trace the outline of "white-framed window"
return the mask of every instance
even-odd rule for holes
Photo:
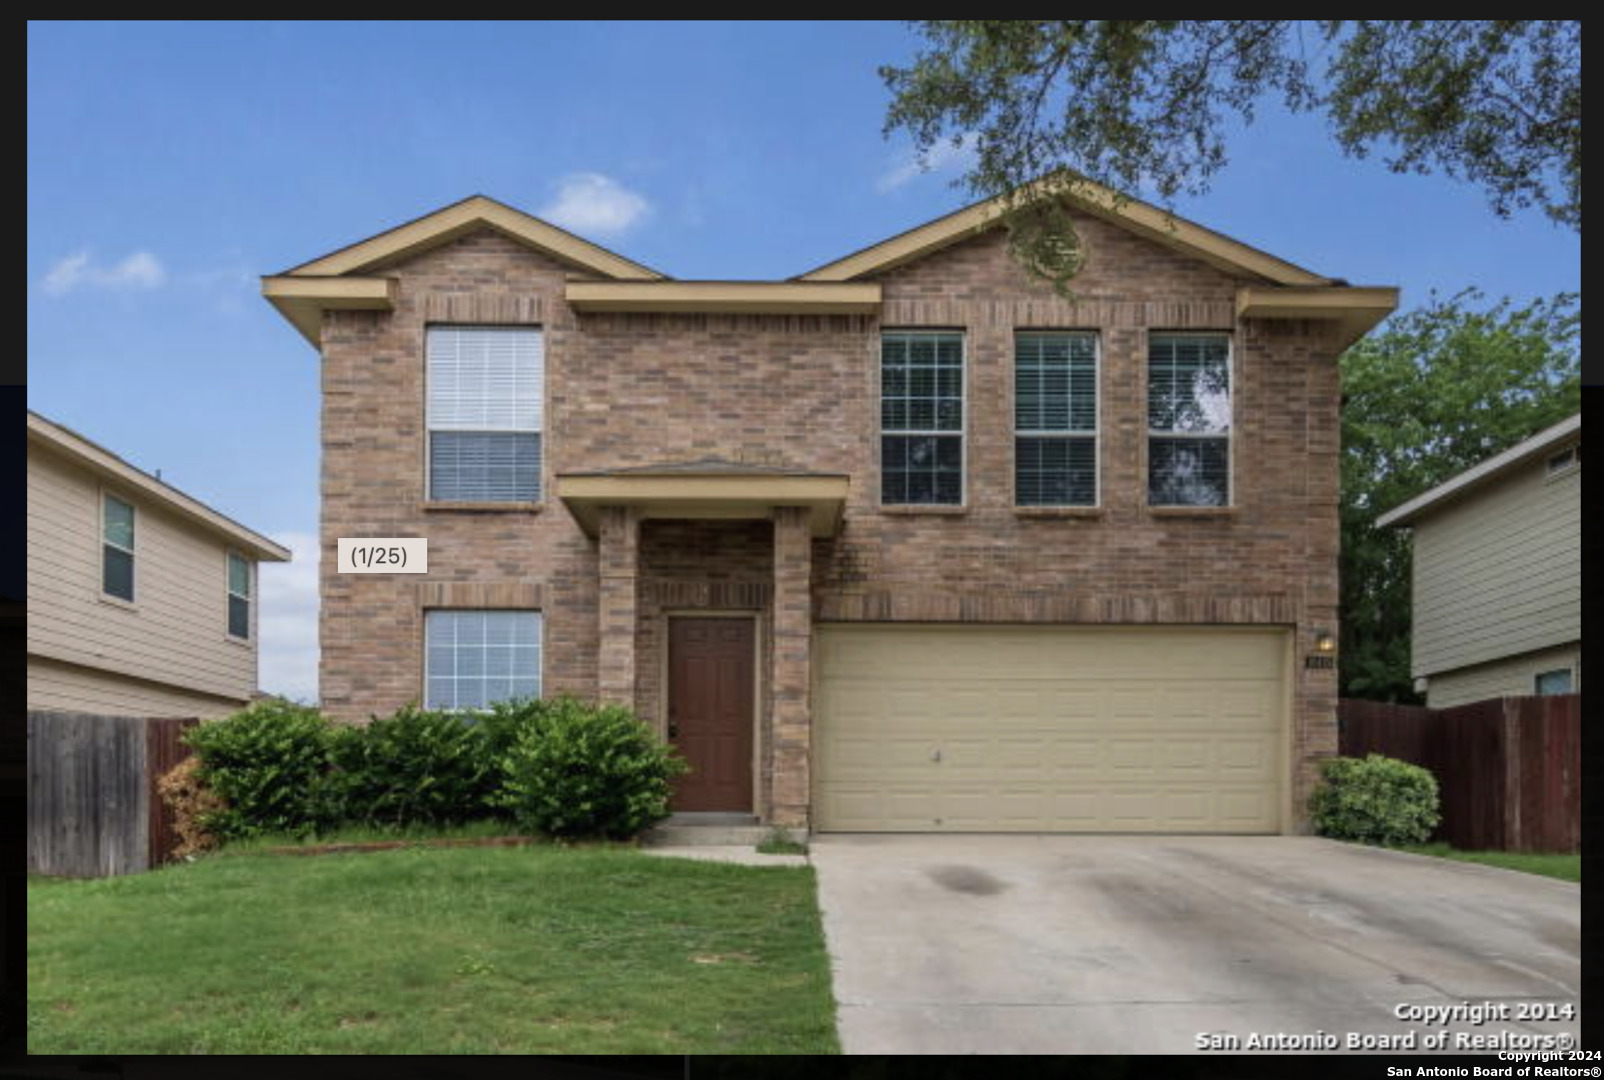
[[[1148,502],[1154,506],[1228,506],[1231,502],[1231,348],[1228,334],[1156,333],[1149,335],[1147,374],[1148,404]]]
[[[104,594],[132,603],[135,597],[135,509],[133,505],[109,493],[103,493],[102,506],[102,590]]]
[[[1095,506],[1098,502],[1098,349],[1094,333],[1018,332],[1015,338],[1015,501],[1018,506]]]
[[[230,636],[245,640],[250,639],[252,586],[252,562],[239,552],[229,551],[226,558],[227,568],[227,631]]]
[[[536,327],[430,326],[426,332],[427,425],[428,431],[428,498],[435,501],[534,502],[541,499],[542,421],[544,386],[543,333]]]
[[[1573,674],[1571,668],[1561,668],[1539,673],[1534,676],[1534,694],[1541,695],[1569,694],[1573,692]]]
[[[964,337],[960,331],[888,331],[882,335],[881,372],[881,501],[883,505],[962,505],[964,493]]]
[[[496,702],[542,696],[542,614],[537,611],[513,610],[442,610],[425,611],[425,708],[471,710],[485,708]]]

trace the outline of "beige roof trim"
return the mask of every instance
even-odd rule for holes
[[[1123,199],[1110,188],[1084,180],[1064,196],[1079,209],[1233,274],[1249,274],[1280,285],[1327,285],[1331,280],[1132,197]],[[882,272],[968,238],[998,223],[1006,205],[1006,197],[996,197],[970,206],[804,274],[798,280],[843,281]],[[1044,190],[1065,185],[1064,181],[1039,183]]]
[[[1428,511],[1461,496],[1504,473],[1567,442],[1581,432],[1581,414],[1578,413],[1497,455],[1461,473],[1377,518],[1376,525],[1382,527],[1410,524]]]
[[[373,277],[333,277],[277,276],[262,278],[262,293],[279,311],[315,348],[319,348],[323,311],[328,310],[393,310],[395,285],[393,279]]]
[[[1358,287],[1333,285],[1321,287],[1277,287],[1245,286],[1238,289],[1236,301],[1237,319],[1329,319],[1338,321],[1342,348],[1346,349],[1395,310],[1400,299],[1397,287]]]
[[[660,279],[665,276],[540,219],[482,195],[476,195],[408,223],[289,270],[280,276],[336,276],[362,272],[379,264],[403,258],[447,242],[486,225],[583,270],[611,278]]]
[[[829,537],[838,530],[849,483],[847,476],[819,475],[745,475],[667,474],[611,476],[570,474],[556,477],[556,492],[589,536],[597,536],[601,507],[619,505],[638,507],[643,518],[702,519],[740,519],[769,518],[776,506],[808,506],[812,536]]]
[[[131,465],[110,451],[86,438],[29,410],[27,414],[27,438],[48,447],[103,478],[113,480],[158,502],[165,508],[228,540],[230,544],[259,560],[279,562],[290,561],[292,553],[289,549],[242,525],[151,475]]]
[[[616,312],[710,312],[788,314],[795,313],[834,314],[874,313],[882,300],[880,283],[785,282],[645,281],[568,281],[565,299],[579,311]]]

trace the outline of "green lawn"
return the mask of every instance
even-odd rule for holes
[[[1580,854],[1533,854],[1497,851],[1463,851],[1455,849],[1444,843],[1437,843],[1401,846],[1400,850],[1418,854],[1483,864],[1581,883]]]
[[[423,849],[308,857],[259,854],[206,859],[138,876],[68,883],[30,878],[28,889],[28,1046],[30,1053],[690,1053],[838,1053],[828,969],[811,868],[758,868],[660,858],[626,850],[530,847]]]

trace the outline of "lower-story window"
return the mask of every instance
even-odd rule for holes
[[[1562,668],[1536,674],[1534,678],[1534,694],[1541,695],[1568,694],[1572,692],[1573,684],[1572,671],[1568,668]]]
[[[542,614],[535,611],[432,610],[425,613],[426,660],[427,664],[425,706],[431,709],[481,709],[499,701],[542,696]]]

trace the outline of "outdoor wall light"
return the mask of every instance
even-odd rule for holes
[[[1335,638],[1329,630],[1317,630],[1314,636],[1315,648],[1317,652],[1328,654],[1334,651],[1336,646]]]

